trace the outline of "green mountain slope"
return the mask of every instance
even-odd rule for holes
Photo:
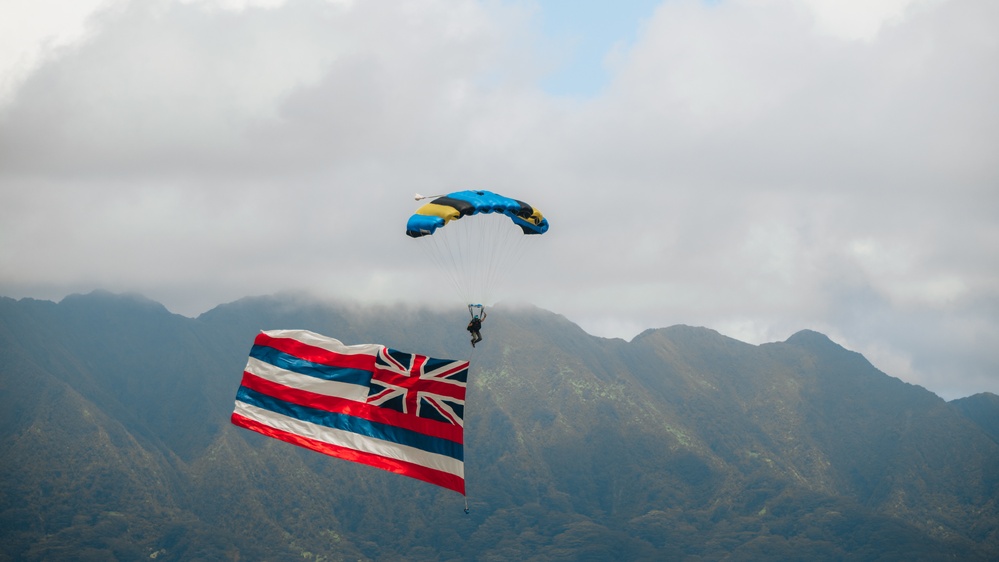
[[[342,306],[283,296],[243,299],[191,319],[171,314],[158,304],[136,296],[97,293],[71,296],[61,302],[0,300],[0,560],[500,560],[713,559],[746,560],[990,560],[999,553],[999,446],[995,427],[999,405],[992,394],[946,403],[928,391],[892,378],[820,334],[803,331],[780,343],[752,346],[703,328],[681,326],[647,331],[630,342],[592,337],[561,316],[534,308],[495,307],[483,332],[486,339],[471,356],[461,311]],[[229,425],[228,419],[250,345],[259,329],[306,328],[352,343],[375,342],[441,357],[472,358],[466,418],[466,476],[471,514],[464,515],[462,497],[428,484],[299,449]]]

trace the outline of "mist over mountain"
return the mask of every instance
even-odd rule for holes
[[[541,309],[500,305],[491,310],[474,355],[468,344],[464,311],[345,305],[283,295],[249,298],[220,306],[191,320],[143,297],[96,292],[68,297],[61,302],[0,299],[0,560],[844,560],[995,560],[999,554],[999,396],[983,394],[949,402],[920,387],[893,378],[821,334],[805,330],[780,343],[750,345],[699,327],[677,326],[646,331],[629,342],[591,336],[563,317]],[[228,421],[249,349],[258,330],[305,328],[351,343],[375,343],[438,357],[471,358],[466,414],[465,466],[470,514],[464,514],[462,496],[425,483],[294,447],[233,426]]]

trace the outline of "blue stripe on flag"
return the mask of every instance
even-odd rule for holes
[[[321,426],[350,432],[407,446],[463,461],[463,445],[448,440],[433,437],[392,425],[366,420],[362,418],[303,406],[275,398],[242,386],[238,390],[235,400],[306,422]]]
[[[249,356],[288,371],[325,380],[368,386],[371,378],[371,372],[367,370],[342,367],[335,367],[311,362],[266,346],[255,345],[251,348]]]

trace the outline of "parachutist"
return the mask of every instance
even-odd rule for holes
[[[486,317],[486,312],[480,305],[481,316],[474,314],[466,329],[471,333],[471,344],[473,348],[479,342],[483,339],[480,333],[481,325]],[[470,312],[472,307],[471,305],[470,305]]]

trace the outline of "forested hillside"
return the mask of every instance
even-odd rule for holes
[[[140,296],[99,293],[69,296],[61,302],[0,299],[0,560],[664,560],[993,560],[999,558],[999,399],[988,393],[948,403],[924,389],[895,379],[821,334],[804,330],[779,343],[751,346],[704,328],[677,326],[646,331],[630,342],[591,336],[563,317],[545,310],[499,305],[492,310],[474,355],[467,342],[464,311],[347,306],[288,296],[250,298],[217,307],[195,319],[179,316]],[[460,495],[422,482],[307,451],[231,426],[228,421],[248,350],[259,329],[306,328],[351,343],[381,343],[397,349],[472,361],[465,417],[465,463],[470,514]]]

